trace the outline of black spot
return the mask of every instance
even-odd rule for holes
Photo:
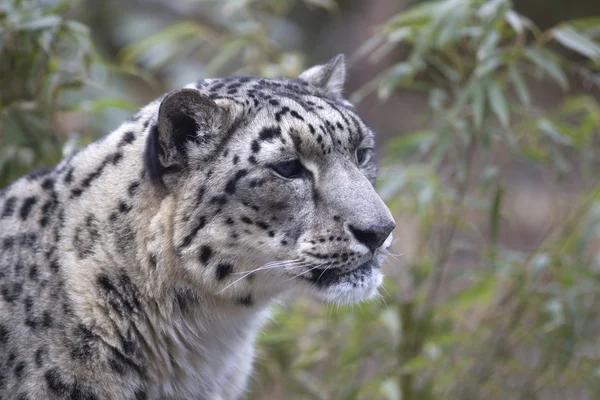
[[[73,180],[73,175],[74,169],[72,166],[67,172],[67,173],[64,178],[64,182],[68,184],[70,184]]]
[[[288,243],[288,241],[284,240],[282,240],[281,243],[283,245],[287,245]]]
[[[237,300],[242,305],[246,306],[247,307],[252,306],[253,303],[251,295],[248,295]]]
[[[48,191],[54,188],[54,180],[51,178],[46,178],[42,183],[42,188],[47,191]]]
[[[269,225],[264,222],[260,221],[258,221],[257,220],[256,225],[262,229],[266,230],[269,229]]]
[[[230,217],[228,217],[225,222],[226,222],[226,224],[230,225],[234,225],[234,220]]]
[[[15,204],[17,200],[16,196],[11,196],[5,200],[4,206],[1,217],[3,218],[5,217],[9,217],[13,215],[15,208]]]
[[[226,193],[231,194],[235,193],[236,189],[237,182],[242,178],[248,174],[247,170],[243,169],[238,171],[237,171],[234,177],[229,180],[226,185],[225,188]]]
[[[135,136],[134,132],[130,131],[126,132],[120,141],[117,146],[120,147],[122,147],[128,144],[130,144],[135,140]]]
[[[25,308],[25,312],[28,313],[31,311],[33,304],[33,300],[32,298],[28,296],[25,300],[24,303]]]
[[[102,174],[105,168],[110,164],[117,165],[121,160],[123,156],[121,152],[116,152],[118,153],[111,154],[105,157],[100,166],[93,172],[88,175],[81,183],[79,188],[73,189],[71,192],[71,198],[75,198],[80,196],[83,192],[83,191],[91,186],[92,182],[99,178]]]
[[[150,266],[154,269],[158,268],[157,267],[157,255],[155,254],[150,254],[149,258]]]
[[[239,161],[239,157],[240,156],[236,155],[233,157],[233,161],[234,165],[238,163]]]
[[[290,113],[291,116],[302,121],[304,121],[304,118],[297,113],[296,111],[292,110]]]
[[[247,224],[252,225],[253,223],[253,221],[249,218],[245,216],[242,216],[241,219],[241,221]]]
[[[281,121],[281,117],[285,115],[289,110],[289,108],[287,107],[282,107],[282,109],[275,114],[275,118],[277,122],[279,122]]]
[[[15,238],[13,236],[9,236],[5,238],[4,237],[2,246],[5,251],[10,249],[14,246],[15,242]]]
[[[277,137],[281,137],[281,129],[278,127],[267,127],[262,130],[259,135],[259,139],[266,141],[270,141]]]
[[[47,371],[44,375],[45,379],[50,390],[53,394],[61,396],[66,396],[70,394],[71,390],[70,385],[64,381],[57,368],[52,368]]]
[[[140,388],[137,388],[134,393],[134,400],[147,400],[147,393],[144,389]]]
[[[223,205],[227,203],[227,198],[224,196],[216,196],[212,198],[211,201],[212,204]]]
[[[260,145],[257,140],[253,140],[251,144],[251,149],[253,153],[258,153],[260,150]]]
[[[217,265],[216,274],[217,280],[221,281],[231,274],[233,270],[233,265],[230,263],[226,262],[222,262]]]
[[[204,228],[206,224],[206,218],[205,216],[201,216],[198,222],[195,226],[193,230],[185,237],[180,247],[180,248],[184,248],[190,245],[192,241],[200,230]]]
[[[99,237],[99,229],[98,222],[93,215],[89,214],[85,219],[84,224],[79,225],[75,230],[73,241],[73,246],[79,259],[83,259],[88,257],[93,253]]]
[[[7,344],[10,336],[8,329],[3,325],[0,325],[0,345],[4,345]]]
[[[51,168],[45,168],[43,169],[37,170],[30,173],[26,175],[26,179],[31,181],[36,180],[51,173],[54,170]]]
[[[38,238],[38,233],[28,232],[24,233],[19,236],[19,244],[24,247],[31,248],[35,246],[37,242]]]
[[[3,285],[0,289],[0,293],[5,301],[8,303],[12,303],[20,297],[23,291],[23,285],[20,283],[13,283],[12,288],[7,285]]]
[[[52,325],[52,318],[51,314],[48,310],[44,311],[44,312],[42,316],[42,327],[45,328],[50,328]]]
[[[257,161],[255,157],[254,156],[250,156],[248,159],[248,163],[249,162],[252,164],[257,164]]]
[[[201,262],[206,265],[209,261],[212,256],[213,252],[211,247],[207,246],[202,246],[200,250],[200,257],[199,257]]]
[[[338,215],[336,215],[332,218],[336,221],[338,221],[342,218]]]
[[[130,205],[129,205],[123,201],[120,201],[119,204],[119,212],[122,213],[127,213],[134,207]]]
[[[51,199],[46,202],[42,207],[41,212],[42,210],[42,217],[39,222],[42,227],[47,226],[52,214],[57,207],[59,203],[58,198],[55,192],[51,192]]]
[[[37,367],[40,368],[43,366],[43,360],[44,354],[46,351],[45,349],[41,347],[36,350],[34,358],[35,358],[35,362]]]
[[[74,333],[75,340],[71,346],[71,357],[82,361],[86,361],[92,359],[95,355],[95,350],[94,343],[96,339],[96,335],[84,325],[80,324],[75,328]]]
[[[301,151],[301,147],[302,141],[298,133],[294,131],[293,131],[289,133],[291,137],[296,151],[299,152]]]
[[[125,366],[123,362],[122,363],[120,359],[115,358],[111,358],[108,362],[112,370],[116,372],[120,375],[124,375],[125,373]]]
[[[196,206],[199,206],[202,202],[203,201],[206,190],[205,186],[201,186],[198,191],[197,197],[196,200]]]
[[[268,234],[270,237],[274,237],[275,236],[275,232],[273,231],[269,231]]]
[[[38,201],[37,197],[33,196],[32,196],[25,198],[25,199],[20,209],[19,213],[22,220],[26,220],[33,207],[36,203]]]
[[[135,181],[131,183],[128,188],[128,192],[129,196],[133,196],[138,193],[139,185],[140,187],[140,183],[139,181]]]
[[[24,374],[26,369],[26,363],[24,362],[19,362],[14,369],[14,374],[17,379],[21,379]]]
[[[123,154],[120,152],[118,152],[113,154],[108,157],[109,162],[116,166],[121,160],[123,158]]]

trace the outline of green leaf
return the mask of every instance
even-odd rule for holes
[[[385,75],[381,81],[379,85],[378,95],[380,99],[385,99],[389,98],[396,88],[399,83],[406,80],[410,79],[414,74],[414,70],[413,66],[408,63],[400,63],[390,68]]]
[[[543,132],[547,134],[547,136],[557,143],[565,145],[571,145],[572,143],[571,139],[567,136],[562,133],[557,127],[557,126],[547,119],[544,118],[537,121],[537,127]]]
[[[477,130],[481,130],[484,121],[486,105],[485,88],[484,82],[482,82],[473,86],[473,94],[472,105],[473,119],[475,126]]]
[[[428,130],[424,130],[405,134],[404,134],[390,140],[386,146],[392,160],[401,160],[417,153],[423,154],[429,150],[435,137],[434,136],[432,131]]]
[[[500,34],[496,31],[491,31],[488,35],[484,40],[477,51],[477,57],[479,61],[484,60],[491,54],[495,51],[497,45],[500,38]]]
[[[49,15],[43,17],[26,22],[19,24],[18,28],[22,30],[33,30],[44,29],[54,27],[58,25],[62,22],[62,18],[57,15]]]
[[[425,356],[417,356],[406,362],[402,364],[402,373],[411,373],[423,370],[429,367],[431,363]]]
[[[554,56],[547,51],[537,48],[529,48],[525,50],[525,56],[539,68],[549,75],[564,89],[568,89],[568,80],[566,75],[556,61]]]
[[[531,98],[529,90],[526,83],[523,79],[521,74],[516,66],[511,65],[509,69],[509,77],[513,86],[514,87],[518,97],[522,104],[527,105],[531,105]]]
[[[503,127],[506,128],[509,126],[510,120],[507,101],[498,81],[492,81],[488,86],[488,99],[492,110],[496,116]]]
[[[552,32],[554,39],[556,40],[564,46],[584,56],[596,61],[600,61],[600,46],[592,40],[574,29],[567,25],[554,29]]]
[[[338,5],[335,0],[304,0],[305,3],[325,9],[329,11],[334,11],[338,9]]]
[[[497,280],[493,274],[488,274],[466,288],[462,289],[456,294],[445,301],[441,307],[454,315],[460,315],[467,311],[477,307],[487,307],[494,298],[496,290]]]
[[[502,187],[498,186],[495,191],[490,212],[490,239],[493,246],[497,241],[498,234],[499,230],[499,225],[501,214],[502,200],[504,192]]]
[[[512,10],[508,10],[505,14],[505,18],[508,23],[517,34],[522,34],[524,31],[524,24],[521,18],[521,16],[514,11]]]

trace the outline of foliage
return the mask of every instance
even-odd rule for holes
[[[410,253],[392,256],[387,267],[388,279],[380,297],[369,303],[343,308],[324,307],[306,299],[277,310],[274,320],[261,337],[250,398],[339,399],[373,399],[588,398],[600,397],[597,303],[600,299],[600,260],[597,256],[600,215],[600,188],[597,184],[600,120],[600,104],[587,90],[600,86],[600,18],[563,22],[543,32],[516,11],[508,0],[422,0],[405,12],[392,16],[355,54],[360,61],[377,63],[403,52],[408,54],[354,94],[354,101],[366,100],[373,92],[384,102],[405,89],[424,91],[430,96],[423,130],[391,139],[386,145],[379,190],[399,220],[395,250]],[[74,146],[72,137],[84,144],[98,134],[102,112],[109,108],[132,109],[130,101],[112,99],[103,84],[116,72],[146,77],[137,65],[161,75],[175,63],[187,63],[198,69],[198,77],[235,73],[294,76],[305,67],[305,56],[294,47],[278,41],[274,32],[284,28],[290,37],[296,27],[289,16],[300,4],[334,13],[342,7],[331,0],[236,0],[203,2],[204,18],[192,18],[169,25],[154,34],[123,47],[116,63],[108,63],[91,44],[89,28],[65,16],[73,10],[74,0],[47,2],[10,0],[0,4],[0,118],[0,188],[30,169],[53,164]],[[518,245],[525,235],[510,229],[524,213],[515,213],[515,199],[522,189],[509,173],[517,165],[519,171],[533,170],[559,189],[558,205],[533,233],[533,245]],[[560,102],[542,107],[537,88],[550,85],[563,91]],[[527,199],[526,214],[543,206],[536,197]],[[72,129],[60,125],[64,118],[88,121]],[[413,242],[412,249],[405,250],[403,241]]]
[[[599,39],[600,18],[566,22],[543,32],[503,0],[444,0],[424,3],[391,18],[358,53],[376,63],[401,45],[410,49],[405,61],[393,65],[354,95],[356,102],[375,90],[383,101],[400,89],[414,89],[429,92],[429,128],[391,140],[387,145],[380,190],[401,224],[413,225],[417,250],[407,265],[397,265],[390,272],[395,283],[389,282],[381,301],[344,310],[323,309],[311,315],[312,305],[297,305],[298,311],[279,316],[276,326],[263,336],[263,359],[276,361],[277,367],[263,361],[261,374],[283,387],[273,398],[416,399],[544,398],[551,395],[563,398],[596,398],[600,393],[597,377],[600,358],[591,350],[597,346],[600,271],[595,240],[600,191],[594,173],[597,162],[600,107],[592,95],[572,94],[551,113],[537,106],[528,85],[536,81],[551,82],[567,92],[571,80],[583,80],[584,85],[599,85],[600,50]],[[508,224],[504,201],[512,192],[501,175],[508,163],[523,161],[554,171],[556,177],[580,180],[583,194],[570,202],[570,209],[547,223],[532,249],[514,249],[501,242],[501,228]]]
[[[135,107],[124,100],[104,98],[97,102],[78,103],[73,95],[79,93],[90,98],[96,94],[85,90],[94,88],[97,93],[108,69],[120,69],[124,72],[124,67],[110,65],[102,60],[92,44],[88,27],[74,20],[66,18],[65,14],[74,6],[75,0],[41,2],[30,0],[7,0],[0,4],[0,118],[2,129],[0,140],[0,188],[30,170],[54,164],[62,158],[62,146],[73,132],[60,132],[60,117],[71,111],[91,111],[98,112],[107,107],[117,107],[130,110]],[[94,135],[93,131],[84,133],[83,142],[89,142]],[[66,150],[73,149],[74,135]]]

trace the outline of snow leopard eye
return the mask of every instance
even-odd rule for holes
[[[305,176],[306,171],[304,167],[298,159],[275,164],[270,167],[279,175],[285,178],[290,179],[294,179],[301,178]]]
[[[356,155],[355,153],[356,160],[359,166],[363,166],[367,164],[371,157],[371,149],[367,148],[360,148],[356,150]]]

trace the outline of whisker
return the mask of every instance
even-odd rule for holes
[[[263,270],[270,269],[286,267],[294,266],[294,264],[303,263],[303,261],[299,259],[297,260],[291,260],[278,263],[274,262],[271,262],[264,265],[255,269],[248,271],[244,271],[232,273],[235,275],[250,273],[251,273]]]
[[[334,265],[332,264],[334,263],[330,263],[330,265],[329,265],[325,268],[324,269],[317,279],[316,282],[318,282],[325,272],[329,268]]]
[[[317,264],[317,265],[307,270],[288,279],[283,282],[285,282],[290,281],[288,280],[294,279],[313,270],[325,264],[322,263],[321,264]]]
[[[248,272],[246,272],[239,278],[234,281],[218,292],[216,293],[219,294],[220,294],[227,289],[233,285],[246,277],[251,274],[255,272],[257,270],[252,270]],[[290,267],[294,268],[297,268],[305,265],[302,263],[298,265],[293,265]]]

